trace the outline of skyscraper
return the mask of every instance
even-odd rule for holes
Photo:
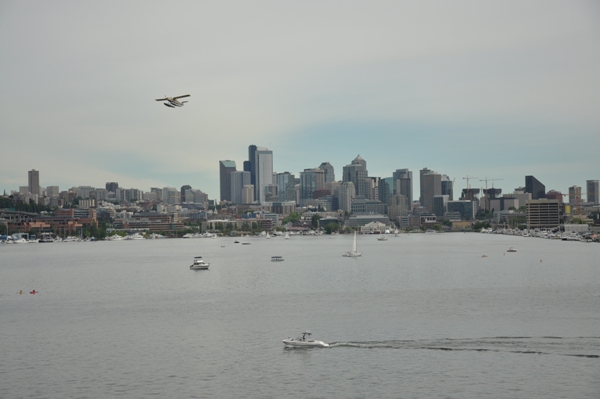
[[[394,190],[394,194],[398,195],[402,195],[406,197],[408,201],[409,207],[412,203],[413,199],[412,172],[407,169],[397,169],[393,174],[394,186],[392,189]]]
[[[338,203],[339,209],[349,212],[351,211],[351,206],[352,202],[356,195],[354,183],[350,182],[345,182],[335,188],[335,195],[338,199]]]
[[[531,193],[532,199],[536,199],[545,198],[545,186],[540,182],[533,176],[530,175],[525,177],[525,181],[526,185],[525,190],[526,193]]]
[[[356,190],[356,195],[365,196],[367,199],[369,196],[369,182],[367,182],[368,173],[366,165],[366,162],[359,154],[350,164],[343,167],[343,182],[352,182]]]
[[[441,196],[441,174],[431,171],[428,173],[421,175],[421,197],[422,201],[421,205],[425,207],[429,212],[433,212],[433,200],[435,196]]]
[[[594,204],[598,204],[600,203],[599,194],[599,180],[587,180],[586,182],[587,202],[590,203]]]
[[[28,189],[31,194],[41,195],[40,194],[39,173],[40,172],[34,169],[28,172]]]
[[[188,190],[190,190],[193,188],[189,185],[185,185],[181,187],[180,192],[181,202],[183,203],[188,202],[192,202],[192,198],[189,198],[188,198],[187,194]],[[191,197],[191,193],[190,192],[190,197]]]
[[[234,171],[229,173],[230,187],[230,193],[231,197],[230,201],[236,204],[246,203],[243,197],[243,190],[245,186],[250,185],[250,172],[244,171]]]
[[[265,186],[273,184],[273,152],[265,148],[261,148],[256,146],[254,165],[255,171],[255,178],[256,184],[254,185],[255,189],[255,197],[258,202],[261,203],[265,202]]]
[[[279,201],[283,202],[288,201],[296,201],[295,184],[295,176],[287,172],[282,173],[277,173],[277,182]]]
[[[313,169],[306,169],[302,172],[300,172],[300,200],[302,201],[306,199],[312,199],[312,195],[314,191],[324,188],[324,170],[319,168],[315,168]],[[304,205],[302,202],[300,205]]]
[[[323,162],[318,168],[323,170],[324,172],[324,179],[325,183],[327,183],[335,181],[335,177],[334,170],[333,166],[328,162]]]
[[[105,186],[106,190],[110,192],[116,193],[116,190],[119,186],[117,182],[107,182]]]
[[[228,160],[219,161],[220,171],[220,197],[221,201],[232,201],[231,184],[230,177],[230,173],[236,171],[236,165],[234,161]]]

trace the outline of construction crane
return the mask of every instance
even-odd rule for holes
[[[480,179],[479,181],[485,181],[486,183],[486,191],[488,188],[488,181],[504,180],[500,178],[489,178],[485,177],[484,179]],[[492,181],[492,189],[494,183]]]
[[[463,179],[467,180],[467,189],[470,189],[469,180],[472,179],[477,179],[477,177],[471,177],[467,175],[466,177],[463,177]]]

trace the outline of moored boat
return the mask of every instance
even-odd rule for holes
[[[205,262],[202,258],[203,257],[199,256],[194,258],[194,262],[193,263],[190,267],[191,270],[207,270],[209,267],[210,263]]]

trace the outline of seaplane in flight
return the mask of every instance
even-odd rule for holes
[[[190,97],[190,94],[185,94],[187,95],[183,95],[174,97],[169,97],[165,96],[165,98],[157,99],[155,100],[158,101],[167,101],[163,104],[166,106],[172,108],[178,107],[182,107],[184,104],[188,102],[189,101],[179,101],[180,98]]]

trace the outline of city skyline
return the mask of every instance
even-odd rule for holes
[[[560,2],[444,3],[356,3],[328,2],[237,4],[182,2],[175,8],[165,2],[149,1],[141,8],[133,3],[34,3],[7,1],[1,6],[0,20],[1,48],[0,83],[7,94],[0,99],[2,158],[0,190],[10,192],[28,184],[26,171],[40,170],[40,185],[67,187],[86,185],[101,187],[110,181],[144,190],[154,187],[190,185],[207,193],[211,199],[219,198],[219,161],[231,159],[239,163],[247,159],[247,144],[255,143],[273,150],[273,171],[298,173],[329,161],[340,179],[342,168],[358,155],[368,161],[369,176],[389,177],[397,169],[406,168],[416,173],[425,167],[456,179],[455,196],[466,186],[465,176],[476,176],[475,185],[484,188],[483,178],[504,179],[493,184],[507,192],[525,185],[524,176],[533,175],[547,187],[566,193],[571,185],[586,187],[586,181],[598,179],[600,167],[596,149],[600,146],[598,99],[600,88],[599,3],[590,1]],[[190,92],[189,104],[179,109],[168,109],[153,99]],[[156,26],[178,26],[182,33],[175,38]],[[416,177],[412,193],[417,200],[420,188]]]

